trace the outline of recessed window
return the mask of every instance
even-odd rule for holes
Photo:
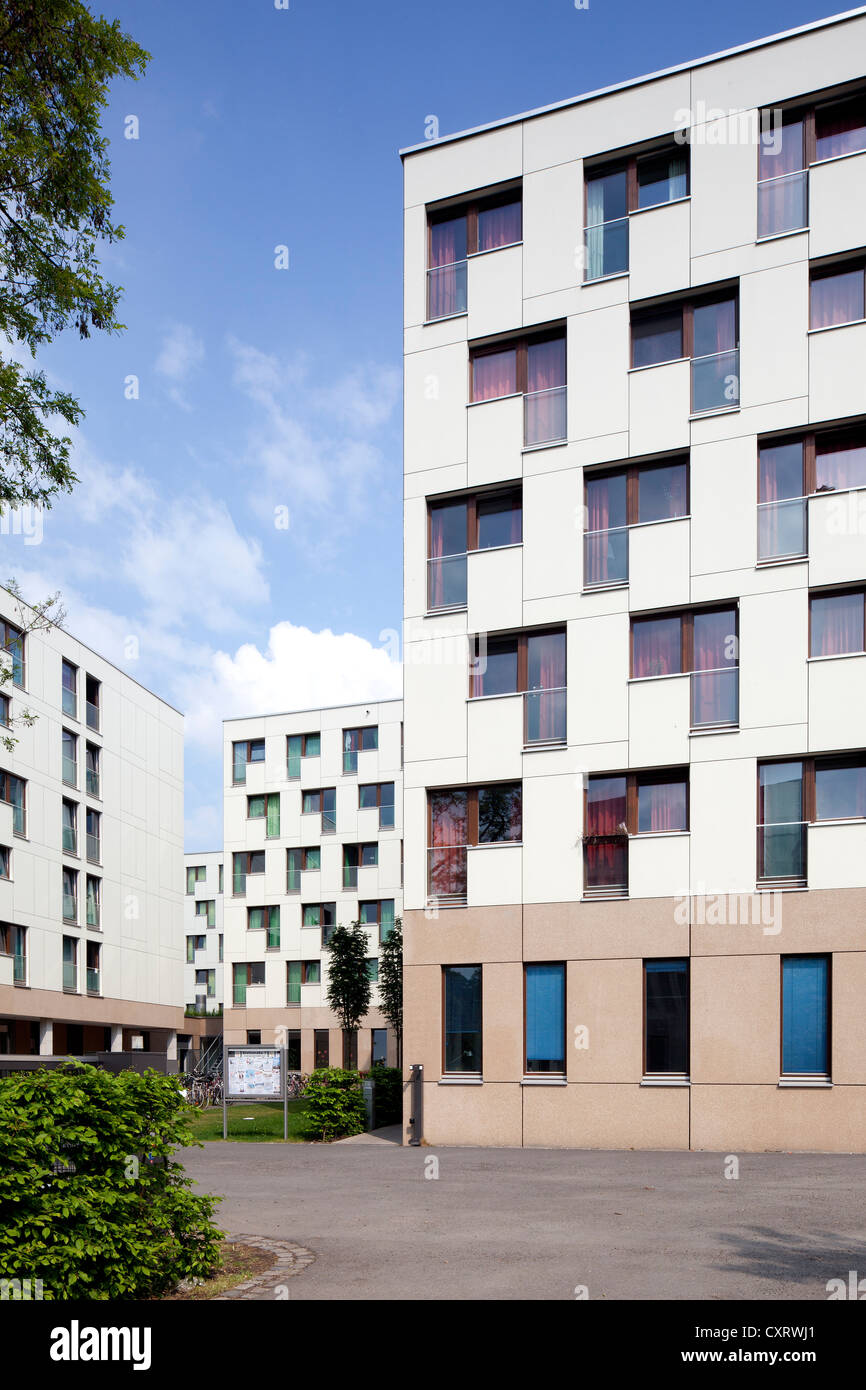
[[[628,582],[628,530],[630,526],[686,517],[689,510],[689,465],[687,459],[673,459],[667,462],[623,467],[601,473],[585,472],[584,584],[587,588]]]
[[[393,899],[377,900],[363,901],[359,903],[359,920],[362,925],[370,927],[379,926],[379,938],[380,944],[385,941],[393,929],[395,921],[395,903]]]
[[[807,497],[816,493],[866,487],[866,428],[860,426],[815,433],[810,432],[787,439],[762,441],[759,448],[758,560],[767,561],[805,556],[808,552],[808,522]]]
[[[525,1075],[565,1074],[565,965],[561,963],[526,964],[524,968],[525,1024]]]
[[[484,844],[520,842],[522,835],[522,790],[520,782],[483,787],[430,791],[428,795],[429,821],[428,892],[431,897],[456,903],[465,903],[467,882],[467,847]]]
[[[8,880],[11,878],[11,849],[7,846],[0,845],[0,878]]]
[[[358,884],[358,869],[364,867],[375,867],[378,863],[378,844],[372,843],[343,845],[343,888],[356,888]]]
[[[205,925],[209,928],[215,927],[215,900],[198,899],[195,903],[195,916],[203,920]]]
[[[524,692],[524,741],[525,745],[554,742],[559,743],[566,741],[566,633],[563,629],[541,632],[528,632],[508,637],[474,638],[470,665],[470,699]]]
[[[233,968],[233,1003],[235,1007],[245,1007],[247,1000],[247,990],[249,986],[265,985],[265,961],[260,962],[234,963]]]
[[[758,763],[758,880],[801,887],[807,883],[807,824],[866,819],[866,753],[846,754]]]
[[[0,771],[0,799],[13,807],[13,833],[22,837],[26,836],[26,781],[6,772]]]
[[[186,867],[186,892],[189,896],[195,893],[195,887],[196,883],[206,881],[207,870],[204,865]]]
[[[78,851],[77,834],[77,816],[78,804],[63,798],[61,805],[62,848],[64,853],[76,855]]]
[[[0,648],[8,657],[7,668],[11,673],[12,683],[16,686],[23,688],[25,679],[24,646],[25,640],[23,632],[15,626],[0,617]]]
[[[671,142],[667,147],[591,169],[586,173],[586,281],[626,272],[629,268],[629,214],[642,209],[655,207],[686,197],[689,190],[689,145]]]
[[[86,794],[98,799],[100,795],[100,748],[92,743],[86,742],[85,750]]]
[[[428,610],[465,606],[467,598],[467,552],[522,543],[522,489],[513,487],[495,492],[464,494],[461,498],[430,502],[428,508]]]
[[[87,860],[97,864],[101,863],[101,813],[88,807],[85,811],[86,845]]]
[[[280,906],[270,906],[268,907],[251,907],[247,909],[247,929],[251,931],[260,930],[267,931],[266,944],[268,949],[277,949],[280,944]]]
[[[85,682],[86,725],[98,733],[101,727],[101,708],[102,702],[101,698],[102,682],[90,675],[86,675]]]
[[[78,919],[78,871],[64,868],[62,872],[62,914],[65,921],[77,923]]]
[[[866,649],[866,606],[864,589],[825,593],[815,593],[810,596],[810,656],[814,657],[861,653]]]
[[[859,258],[819,267],[813,267],[810,274],[810,328],[815,329],[842,325],[863,320],[866,315],[866,263]]]
[[[77,756],[78,738],[74,733],[64,728],[61,732],[62,748],[62,779],[64,783],[73,787],[77,786],[77,773],[78,767]]]
[[[375,751],[378,747],[378,726],[370,726],[369,727],[343,730],[343,771],[345,775],[357,772],[358,768],[358,752],[363,751]]]
[[[302,795],[302,814],[319,814],[321,818],[321,833],[328,834],[336,832],[336,788],[326,788],[314,790],[304,791]]]
[[[233,853],[233,895],[243,895],[246,890],[246,880],[249,875],[263,875],[265,871],[265,851],[257,851],[253,852]]]
[[[330,1046],[328,1029],[314,1029],[314,1069],[326,1068],[329,1066],[329,1060]]]
[[[86,879],[86,923],[88,927],[97,930],[101,929],[101,878],[87,874]]]
[[[8,923],[0,923],[0,954],[13,957],[13,984],[20,987],[25,987],[27,983],[27,969],[26,928]]]
[[[685,960],[646,960],[644,964],[645,997],[644,1002],[645,1029],[644,1050],[644,1074],[649,1077],[658,1076],[687,1077],[689,1070],[689,963]]]
[[[63,990],[71,993],[78,992],[78,943],[76,939],[65,936],[62,939],[62,968]]]
[[[688,770],[680,768],[635,773],[597,774],[588,777],[584,813],[584,897],[622,897],[628,894],[628,841],[632,835],[681,833],[689,830],[689,793]]]
[[[482,965],[443,966],[443,1073],[448,1074],[482,1076]]]
[[[371,957],[367,959],[367,968],[368,978],[371,983],[377,983],[379,976],[379,965],[378,958]]]
[[[280,796],[278,792],[247,797],[247,819],[263,819],[266,823],[266,837],[271,838],[280,837]]]
[[[461,205],[428,212],[428,269],[427,318],[431,320],[467,312],[467,256],[519,243],[522,238],[522,206],[520,190],[512,188],[493,195],[474,199]]]
[[[62,709],[64,714],[73,718],[77,718],[77,692],[78,668],[68,661],[62,660]]]
[[[830,1072],[830,958],[826,956],[784,956],[781,961],[782,979],[782,1060],[781,1071],[783,1076],[827,1077]]]
[[[304,904],[302,910],[302,927],[307,928],[319,928],[322,933],[322,945],[325,945],[336,924],[336,906],[334,902],[326,903]]]
[[[233,742],[233,784],[242,784],[246,782],[246,770],[248,765],[256,763],[265,763],[265,739],[260,739]]]
[[[306,757],[320,757],[320,733],[311,733],[287,736],[287,776],[289,780],[298,780],[301,775],[301,758]]]
[[[821,103],[785,113],[780,123],[772,110],[762,110],[758,178],[758,238],[808,228],[808,169],[814,163],[866,150],[866,94],[859,94]]]
[[[319,871],[321,867],[321,849],[317,846],[305,848],[295,848],[287,850],[287,893],[298,893],[301,889],[301,873],[308,871]]]
[[[379,828],[393,828],[395,821],[395,786],[393,782],[377,784],[363,784],[359,786],[359,809],[377,809],[379,813]]]
[[[647,678],[691,673],[691,728],[735,726],[738,722],[739,671],[738,614],[735,606],[634,618],[631,625],[632,643],[632,678]]]
[[[697,299],[631,311],[632,368],[652,366],[684,358],[691,358],[691,410],[694,414],[737,406],[739,402],[739,362],[738,295],[727,290]]]
[[[475,402],[489,401],[517,394],[524,395],[524,445],[528,447],[565,441],[566,435],[566,335],[562,328],[530,336],[512,339],[506,344],[470,348],[470,401]]]

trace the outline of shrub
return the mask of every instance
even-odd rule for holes
[[[0,1082],[0,1278],[42,1279],[45,1299],[123,1300],[159,1296],[184,1279],[207,1277],[218,1267],[220,1233],[211,1222],[216,1197],[192,1194],[182,1165],[172,1159],[173,1149],[196,1143],[188,1130],[188,1111],[176,1077],[130,1071],[111,1074],[89,1065],[70,1062],[65,1068],[24,1073]]]
[[[333,1067],[316,1069],[310,1076],[305,1090],[307,1130],[309,1136],[326,1140],[362,1133],[366,1126],[366,1115],[359,1072]]]
[[[397,1068],[392,1068],[380,1063],[373,1066],[369,1073],[369,1079],[375,1083],[374,1101],[375,1109],[375,1120],[377,1127],[402,1122],[402,1103],[403,1085],[401,1071]]]

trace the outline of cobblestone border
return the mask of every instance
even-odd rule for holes
[[[240,1234],[229,1237],[231,1242],[248,1245],[273,1254],[275,1258],[275,1264],[270,1270],[232,1288],[211,1301],[248,1300],[270,1300],[278,1297],[277,1289],[290,1278],[300,1274],[316,1257],[312,1251],[293,1242],[274,1238]]]

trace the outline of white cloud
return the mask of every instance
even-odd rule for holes
[[[204,360],[205,352],[202,341],[187,324],[174,324],[164,338],[161,349],[155,363],[156,372],[170,382],[168,394],[175,403],[187,410],[191,408],[181,388],[187,381],[190,375]]]
[[[265,652],[252,643],[240,646],[233,655],[222,651],[213,652],[206,669],[200,667],[179,682],[179,693],[186,716],[186,738],[215,752],[221,747],[223,718],[287,711],[401,696],[402,690],[402,666],[391,658],[388,651],[353,633],[334,634],[329,628],[318,632],[284,621],[271,628]]]

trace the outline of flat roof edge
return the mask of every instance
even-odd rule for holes
[[[379,705],[403,702],[403,696],[381,698],[367,697],[352,701],[346,701],[331,705],[320,705],[299,709],[284,711],[270,711],[262,713],[226,717],[221,721],[225,724],[263,718],[284,718],[299,715],[343,709],[355,708],[362,704]]]
[[[398,153],[400,158],[501,128],[603,97],[610,94],[716,62],[775,43],[782,42],[809,32],[844,23],[866,15],[866,5],[787,30],[708,55],[691,60],[553,103],[437,138],[399,149]]]

